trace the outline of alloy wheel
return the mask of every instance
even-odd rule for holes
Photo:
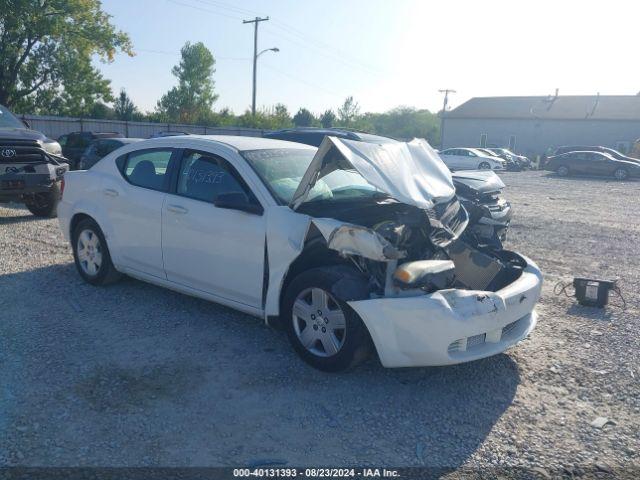
[[[329,293],[320,288],[309,288],[302,291],[297,297],[293,305],[292,318],[294,330],[297,337],[306,350],[319,357],[330,357],[337,354],[344,345],[346,336],[346,319],[341,307]]]
[[[80,266],[85,273],[93,277],[98,274],[102,265],[102,247],[98,235],[93,231],[89,229],[85,229],[79,234],[77,242],[77,255]]]
[[[618,169],[614,172],[614,175],[617,180],[624,180],[627,178],[628,174],[626,170],[622,168]]]

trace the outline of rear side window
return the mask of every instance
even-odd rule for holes
[[[155,150],[147,150],[131,153],[127,156],[122,169],[122,173],[129,183],[141,187],[161,191],[166,191],[166,187],[168,183],[168,176],[169,165],[173,151],[170,149],[159,149]]]
[[[232,193],[241,194],[250,202],[259,204],[237,172],[227,161],[216,155],[191,151],[185,151],[178,179],[177,194],[187,197],[211,203],[215,201],[219,195]]]

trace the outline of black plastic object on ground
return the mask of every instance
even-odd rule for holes
[[[617,280],[606,280],[592,279],[580,277],[576,277],[573,281],[573,285],[575,290],[575,295],[579,304],[587,306],[591,306],[601,308],[605,307],[608,303],[610,290],[617,290]]]

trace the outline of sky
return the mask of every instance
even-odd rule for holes
[[[142,111],[152,110],[160,96],[177,83],[170,69],[180,61],[180,48],[187,42],[203,42],[216,57],[215,87],[219,97],[213,108],[229,107],[238,114],[251,106],[253,24],[243,24],[241,20],[269,16],[269,21],[259,23],[259,50],[278,47],[279,53],[268,51],[258,58],[257,107],[284,103],[293,114],[302,106],[316,113],[338,106],[352,94],[363,111],[382,112],[401,105],[437,111],[443,107],[441,89],[455,89],[448,102],[452,108],[476,96],[549,95],[558,87],[560,95],[601,94],[636,94],[640,89],[640,69],[637,58],[640,2],[619,0],[598,1],[548,0],[448,0],[444,1],[412,0],[103,0],[103,9],[112,16],[113,24],[130,35],[136,55],[132,58],[120,53],[111,64],[95,63],[117,92],[123,87]]]

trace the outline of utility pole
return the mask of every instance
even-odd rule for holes
[[[444,148],[445,118],[446,110],[448,103],[448,97],[450,93],[458,93],[452,89],[440,89],[438,93],[444,93],[443,107],[441,115],[441,140],[440,149]]]
[[[252,114],[255,118],[256,108],[256,92],[257,66],[258,50],[257,52],[258,44],[258,23],[264,21],[268,21],[269,17],[264,18],[256,17],[252,20],[243,20],[243,24],[254,23],[254,44],[253,67],[253,79],[252,102]]]

